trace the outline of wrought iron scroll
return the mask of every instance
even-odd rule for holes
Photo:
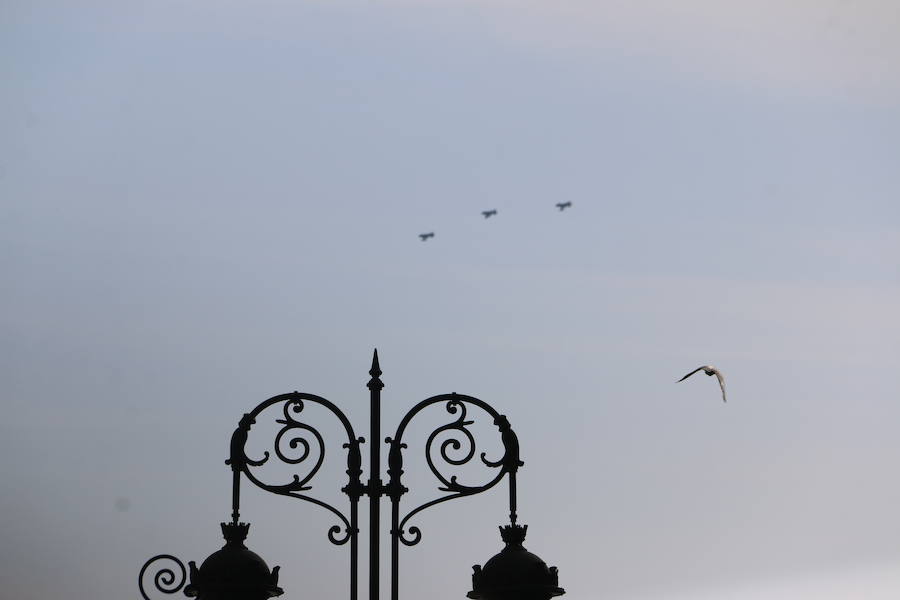
[[[158,592],[171,595],[180,591],[186,583],[187,575],[184,563],[174,556],[167,554],[161,554],[149,559],[140,570],[138,581],[140,594],[144,600],[152,600],[145,589],[144,581],[146,572],[152,567],[157,568],[152,579],[153,585]],[[164,565],[153,565],[164,561],[168,563],[173,563],[178,570],[178,575],[172,567]]]
[[[389,470],[390,480],[387,486],[387,492],[395,504],[399,504],[400,496],[407,491],[402,482],[403,451],[407,446],[402,440],[406,428],[411,419],[423,409],[434,404],[445,403],[446,411],[456,417],[453,421],[437,428],[429,436],[425,445],[426,461],[432,473],[440,483],[437,489],[448,494],[429,501],[415,508],[394,523],[392,533],[406,546],[416,545],[421,539],[421,529],[416,526],[409,527],[407,536],[406,525],[412,517],[431,506],[457,498],[481,493],[497,485],[508,472],[513,476],[522,463],[519,457],[519,447],[518,440],[507,419],[488,404],[474,397],[456,394],[444,394],[424,400],[410,410],[401,422],[395,436],[384,440],[390,445],[389,456]],[[467,485],[460,482],[457,475],[447,476],[435,462],[435,458],[450,466],[461,466],[469,463],[477,453],[476,439],[468,427],[475,422],[467,418],[469,405],[478,407],[492,417],[501,434],[504,454],[496,460],[489,460],[484,451],[480,455],[481,462],[487,467],[500,469],[488,482],[480,485]],[[451,436],[438,441],[445,434]]]
[[[362,493],[363,487],[360,481],[361,467],[360,445],[365,439],[356,437],[349,421],[340,409],[328,400],[312,394],[295,392],[276,396],[265,401],[245,416],[233,438],[232,447],[232,457],[238,457],[240,471],[256,486],[266,491],[303,500],[327,509],[340,520],[341,525],[333,525],[328,531],[327,537],[333,544],[340,545],[347,543],[355,534],[357,529],[355,505]],[[351,502],[351,514],[349,518],[341,511],[328,503],[303,493],[312,489],[311,483],[323,463],[325,456],[325,445],[321,434],[316,428],[300,420],[299,416],[304,410],[306,403],[313,403],[325,407],[339,419],[349,439],[342,447],[348,450],[347,471],[350,480],[343,490],[349,497]],[[247,432],[258,416],[268,408],[280,403],[283,417],[274,421],[282,426],[274,438],[272,449],[275,457],[284,464],[309,466],[309,470],[303,475],[295,473],[289,483],[273,484],[263,482],[252,472],[252,468],[264,465],[272,458],[272,453],[265,451],[261,459],[252,459],[246,455]]]

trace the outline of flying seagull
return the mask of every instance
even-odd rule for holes
[[[429,238],[433,238],[435,234],[433,233],[435,232],[427,232],[429,233],[425,233],[419,234],[419,236],[423,242],[428,240]]]
[[[570,201],[566,201],[568,202],[562,202],[555,205],[559,210],[561,212],[565,210],[566,208],[570,208],[572,206],[572,202]]]
[[[679,382],[683,381],[692,375],[702,370],[708,376],[716,376],[721,389],[723,402],[727,402],[724,381],[724,377],[718,369],[709,365],[703,365],[687,374],[678,381]]]
[[[498,211],[496,209],[492,209],[490,210],[482,211],[481,213],[484,217],[486,219],[496,215]]]

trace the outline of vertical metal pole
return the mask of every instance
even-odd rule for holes
[[[380,476],[380,449],[381,443],[380,420],[380,393],[384,386],[380,378],[382,372],[379,365],[377,349],[375,349],[371,368],[369,372],[371,378],[367,385],[370,392],[370,466],[367,490],[370,500],[370,548],[369,555],[370,563],[369,576],[369,600],[379,600],[379,562],[380,502],[383,486]]]
[[[239,509],[240,505],[240,471],[234,468],[233,473],[232,505],[232,521],[235,525],[238,523],[240,515]]]
[[[359,446],[364,438],[358,438],[350,440],[342,446],[348,449],[347,469],[346,473],[349,477],[348,484],[341,490],[348,494],[350,501],[350,519],[349,528],[351,552],[350,581],[350,600],[357,600],[358,594],[358,507],[359,498],[365,493],[364,487],[359,480],[362,473],[362,460]]]
[[[233,473],[232,492],[232,522],[237,524],[240,516],[240,479],[241,471],[246,468],[247,460],[244,447],[251,425],[255,422],[251,416],[245,413],[232,435],[229,456],[225,463],[231,467]]]
[[[512,525],[515,525],[517,520],[517,503],[516,480],[516,471],[511,471],[509,474],[509,495],[510,521]]]
[[[358,508],[358,500],[355,499],[351,501],[351,537],[350,542],[351,546],[350,589],[350,600],[357,600],[358,578],[358,537],[357,530]]]
[[[401,479],[403,472],[403,461],[402,450],[408,446],[394,439],[387,438],[390,443],[390,450],[388,456],[388,469],[389,481],[386,487],[386,495],[390,498],[391,506],[391,600],[398,600],[399,588],[398,570],[400,534],[399,523],[399,505],[401,497],[407,490],[401,483]]]
[[[391,502],[391,596],[391,600],[398,600],[398,577],[399,509],[399,503],[403,488],[400,479],[403,472],[402,467],[402,447],[406,446],[389,437],[390,449],[388,457],[388,469],[389,481],[387,485],[387,494]]]
[[[399,503],[400,497],[392,498],[392,520],[391,543],[391,600],[398,600],[399,592]]]

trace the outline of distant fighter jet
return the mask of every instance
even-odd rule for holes
[[[568,202],[562,202],[555,205],[559,210],[561,212],[565,210],[566,208],[570,208],[572,206],[572,202],[570,201],[566,201]]]
[[[429,238],[433,238],[435,234],[433,233],[435,232],[427,232],[429,233],[425,233],[419,234],[419,236],[423,242],[428,240]]]
[[[484,217],[486,219],[496,215],[498,211],[496,209],[492,209],[490,210],[482,211],[481,213]]]
[[[683,381],[699,371],[703,370],[707,376],[716,376],[721,389],[723,402],[727,402],[725,390],[724,377],[720,371],[714,367],[709,365],[704,365],[692,371],[677,381],[679,382]]]

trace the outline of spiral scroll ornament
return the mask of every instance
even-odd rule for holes
[[[443,434],[447,433],[451,436],[440,442],[439,451],[440,459],[447,464],[455,466],[465,465],[473,458],[476,450],[476,443],[473,435],[467,427],[475,422],[466,419],[467,411],[465,404],[460,401],[454,399],[447,402],[446,409],[448,413],[453,414],[459,413],[458,417],[452,422],[442,426],[433,431],[428,438],[425,450],[426,460],[431,471],[442,484],[441,491],[456,492],[463,488],[457,481],[457,476],[452,476],[448,479],[435,465],[433,457],[433,446],[436,439]],[[447,453],[451,450],[456,454],[456,458]]]
[[[406,547],[418,544],[422,536],[421,530],[416,526],[405,528],[406,523],[416,514],[432,506],[452,499],[476,494],[488,490],[500,482],[507,473],[515,471],[521,463],[518,459],[518,444],[506,418],[482,401],[472,397],[450,394],[429,399],[419,404],[404,419],[395,438],[390,440],[392,453],[399,454],[406,445],[400,442],[404,429],[411,418],[423,408],[432,404],[444,402],[446,411],[457,418],[437,428],[428,436],[425,446],[425,457],[429,468],[439,483],[438,489],[448,494],[432,500],[414,509],[401,519],[397,531],[398,538]],[[505,455],[495,461],[489,460],[483,451],[480,455],[481,463],[490,468],[499,468],[498,472],[486,483],[479,485],[470,485],[460,482],[457,475],[446,473],[447,467],[458,467],[470,463],[476,455],[477,445],[475,437],[469,427],[476,421],[468,418],[469,405],[478,407],[488,413],[500,430]],[[399,477],[391,483],[396,486],[400,486]]]
[[[247,458],[245,446],[248,435],[240,436],[239,462],[242,466],[241,470],[250,482],[266,491],[303,500],[327,509],[339,519],[340,523],[330,527],[327,533],[328,540],[335,545],[343,545],[349,541],[356,527],[343,512],[323,501],[303,493],[312,489],[311,482],[319,471],[325,459],[325,445],[322,434],[314,427],[299,418],[307,403],[319,404],[329,410],[340,420],[348,435],[348,443],[342,446],[348,450],[348,474],[352,475],[346,491],[352,502],[356,502],[361,494],[359,479],[359,445],[363,440],[354,436],[352,428],[343,413],[329,401],[318,396],[296,392],[273,397],[262,403],[244,419],[251,425],[269,407],[280,405],[282,418],[275,419],[275,423],[281,425],[272,442],[272,453],[266,450],[258,461]],[[305,467],[301,473],[293,473],[291,481],[284,483],[265,483],[253,472],[253,468],[267,464],[273,456],[283,463],[295,467]]]
[[[147,593],[145,589],[145,576],[148,576],[148,569],[152,574],[152,582],[157,592],[170,595],[177,593],[184,587],[187,577],[186,569],[184,563],[174,556],[166,554],[162,554],[149,559],[142,567],[139,574],[139,590],[144,600],[153,600]]]
[[[437,488],[441,491],[457,493],[467,495],[486,490],[485,485],[490,486],[493,482],[481,485],[465,485],[459,482],[457,475],[445,476],[436,465],[434,458],[434,444],[439,437],[445,434],[450,436],[440,442],[438,453],[440,460],[447,465],[456,466],[466,465],[473,459],[476,453],[476,442],[474,436],[468,427],[473,424],[474,420],[467,420],[467,406],[464,400],[453,398],[446,402],[446,409],[449,414],[459,414],[455,420],[434,430],[427,439],[425,450],[426,460],[430,469],[435,476],[443,485]],[[503,465],[505,460],[491,461],[486,458],[486,453],[482,452],[480,456],[482,463],[488,467],[495,468]],[[500,416],[494,418],[495,425]],[[498,475],[502,477],[503,471]]]

